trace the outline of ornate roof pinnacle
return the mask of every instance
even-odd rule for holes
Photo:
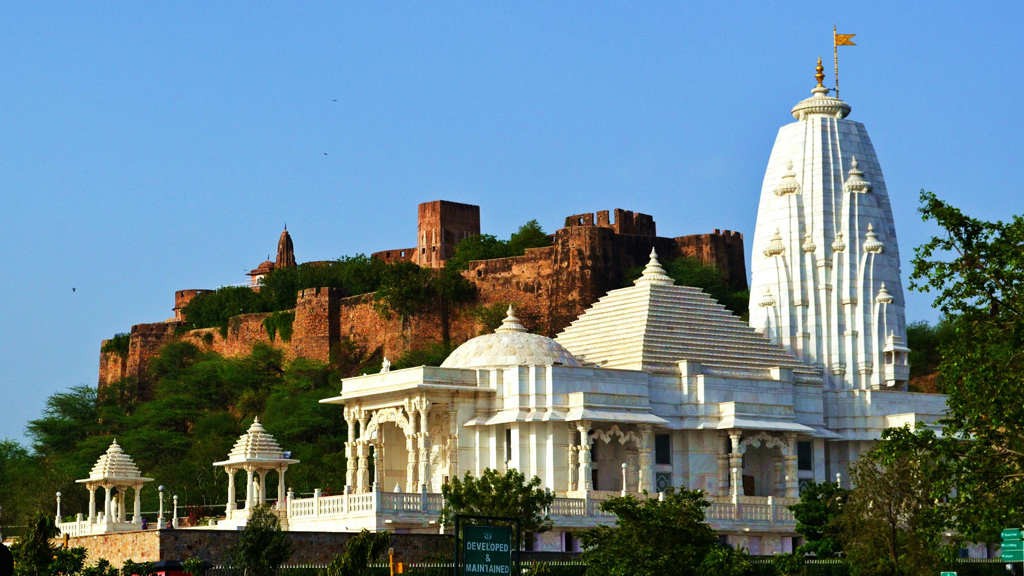
[[[759,306],[763,308],[766,307],[770,307],[775,305],[776,301],[771,291],[769,286],[766,286],[764,293],[758,303]]]
[[[818,83],[812,90],[812,96],[798,103],[790,112],[798,121],[813,116],[822,116],[832,118],[845,118],[850,112],[850,106],[836,97],[828,95],[829,89],[823,85],[824,76],[824,70],[819,56],[815,77]]]
[[[780,255],[785,252],[785,247],[782,242],[782,238],[780,234],[780,230],[776,227],[774,235],[770,239],[768,246],[763,251],[766,257],[772,257]]]
[[[866,252],[877,254],[884,252],[884,245],[878,238],[871,223],[868,223],[867,231],[865,235],[866,239],[863,247]]]
[[[864,172],[859,169],[859,165],[855,156],[852,156],[851,163],[851,167],[848,172],[849,176],[844,185],[845,192],[850,193],[869,193],[872,189],[872,184],[864,179]]]
[[[523,326],[515,315],[513,306],[510,304],[507,310],[507,315],[503,320],[502,325],[495,330],[495,333],[504,332],[527,332],[527,329]]]
[[[650,259],[641,276],[633,283],[636,285],[657,284],[664,285],[670,285],[674,284],[672,278],[668,276],[658,260],[658,255],[653,247],[650,255]]]
[[[876,298],[876,302],[883,304],[890,304],[893,302],[893,298],[891,294],[887,289],[884,282],[882,282],[878,293]]]
[[[837,231],[835,240],[832,244],[833,251],[838,252],[842,252],[846,249],[846,244],[844,239],[844,235],[842,231]]]
[[[804,241],[802,247],[803,251],[807,253],[812,253],[816,250],[816,246],[813,241],[811,232],[807,232],[805,236]]]
[[[793,170],[793,163],[791,159],[787,163],[787,170],[782,177],[781,181],[774,190],[775,196],[781,196],[792,193],[799,193],[800,186],[796,179],[796,174]]]

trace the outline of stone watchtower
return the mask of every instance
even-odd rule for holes
[[[479,206],[441,200],[418,204],[418,225],[417,248],[413,261],[422,267],[439,268],[454,254],[455,247],[459,241],[471,236],[480,234],[480,215]]]

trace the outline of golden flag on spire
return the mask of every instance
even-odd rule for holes
[[[856,46],[856,44],[850,40],[857,34],[838,34],[834,34],[835,40],[835,46]]]

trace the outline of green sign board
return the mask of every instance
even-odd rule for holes
[[[1020,562],[1024,561],[1024,550],[1003,550],[1001,553],[1001,558],[1003,562]]]
[[[513,571],[513,531],[511,527],[503,526],[491,526],[471,525],[467,524],[463,528],[463,549],[462,558],[463,574],[467,576],[481,574],[498,574],[511,575]]]
[[[1015,551],[1024,550],[1024,541],[1018,540],[1004,540],[1001,544],[1001,549],[1004,551]]]
[[[940,576],[957,576],[957,573],[955,572],[940,572]]]
[[[1002,540],[1024,540],[1024,534],[1022,534],[1022,529],[1018,528],[1011,528],[1002,530],[1001,535]]]

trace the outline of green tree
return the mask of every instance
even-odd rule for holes
[[[449,526],[453,525],[455,515],[468,515],[519,518],[521,528],[521,535],[524,542],[527,533],[540,533],[552,529],[552,522],[546,511],[554,500],[554,494],[542,488],[540,478],[535,476],[528,481],[522,472],[512,468],[503,474],[488,467],[478,478],[467,472],[463,479],[453,478],[449,483],[442,486],[443,506],[440,516],[440,523]]]
[[[796,520],[796,531],[803,536],[805,543],[797,549],[797,553],[804,555],[814,554],[817,558],[831,558],[839,556],[842,551],[841,537],[842,527],[841,520],[844,504],[850,491],[839,487],[837,483],[828,482],[818,483],[810,482],[802,492],[799,503],[789,506]]]
[[[51,567],[58,547],[51,543],[51,539],[56,538],[60,533],[53,520],[47,515],[38,511],[30,520],[25,534],[11,549],[15,562],[17,576],[49,576],[53,574]]]
[[[391,532],[385,531],[374,533],[364,529],[359,533],[354,535],[346,541],[344,553],[334,556],[326,571],[326,576],[369,576],[372,572],[368,565],[378,560],[389,548],[391,541]]]
[[[1000,527],[1020,525],[1024,518],[1024,438],[1024,403],[1013,400],[1024,386],[1024,253],[1024,218],[1016,215],[1008,222],[973,219],[929,192],[922,191],[920,211],[924,220],[938,225],[942,233],[916,249],[910,288],[935,294],[934,304],[952,326],[953,336],[940,342],[940,389],[948,395],[946,418],[942,419],[943,437],[904,433],[892,439],[914,449],[929,450],[929,458],[940,463],[932,497],[949,496],[951,527],[972,541],[996,541]]]
[[[530,220],[511,235],[509,241],[501,240],[494,236],[488,234],[469,236],[458,243],[452,256],[446,263],[446,267],[452,270],[466,270],[469,266],[469,262],[477,260],[485,260],[523,255],[527,248],[550,246],[551,242],[536,220]]]
[[[849,493],[844,505],[842,540],[847,557],[857,576],[927,576],[938,572],[944,546],[942,541],[945,518],[941,507],[932,496],[931,480],[934,476],[934,463],[915,453],[892,454],[885,451],[874,450],[861,456],[850,468],[851,483],[857,487]]]
[[[278,568],[291,557],[292,551],[286,533],[282,531],[279,519],[268,506],[257,506],[253,511],[244,529],[240,532],[238,542],[228,550],[229,563],[234,573],[244,576],[274,576]]]
[[[710,555],[720,545],[715,531],[705,522],[705,508],[710,505],[700,490],[678,490],[670,489],[662,493],[663,498],[639,498],[633,495],[611,498],[601,503],[601,510],[616,515],[615,527],[604,525],[582,532],[580,538],[584,551],[582,558],[587,565],[587,576],[663,576],[668,575],[691,576],[711,572],[717,576],[731,576],[729,559],[721,554]]]

